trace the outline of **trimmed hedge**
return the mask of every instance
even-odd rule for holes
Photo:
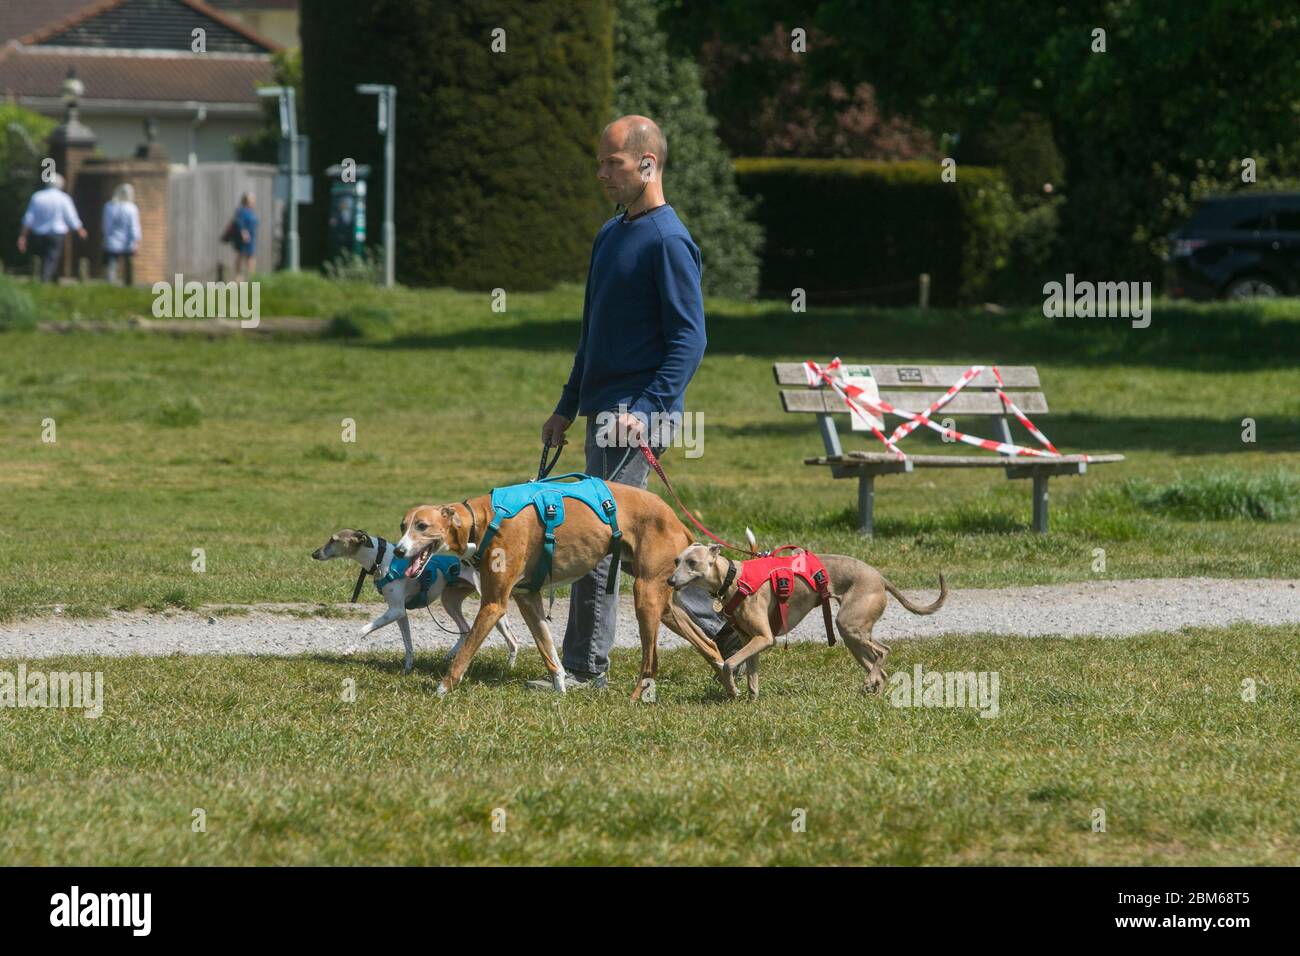
[[[956,183],[942,182],[940,165],[932,162],[889,163],[848,160],[746,158],[735,161],[740,191],[759,200],[757,217],[766,234],[760,283],[763,296],[788,298],[795,287],[804,289],[812,302],[858,302],[876,304],[915,304],[919,274],[931,275],[930,302],[938,306],[976,302],[986,293],[995,274],[1005,266],[1009,240],[1020,218],[1003,175],[998,170],[958,166]]]
[[[471,4],[417,0],[303,0],[301,28],[306,125],[311,137],[317,202],[304,208],[304,260],[321,261],[329,188],[319,170],[348,156],[372,167],[368,196],[368,242],[380,242],[383,216],[382,138],[376,131],[376,99],[355,93],[357,83],[391,83],[397,85],[396,264],[400,282],[480,290],[501,287],[511,291],[547,289],[558,281],[580,281],[587,270],[593,236],[609,213],[594,175],[597,143],[612,104],[612,0],[478,0]],[[505,30],[506,52],[492,52],[493,32]]]

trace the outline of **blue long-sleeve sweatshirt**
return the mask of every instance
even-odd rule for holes
[[[701,258],[699,249],[671,206],[665,204],[631,221],[619,215],[605,223],[595,238],[586,287],[582,330],[572,370],[555,412],[569,419],[627,406],[633,413],[681,412],[686,386],[701,362],[707,344],[700,282]]]

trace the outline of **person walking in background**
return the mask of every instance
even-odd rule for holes
[[[245,192],[241,198],[240,204],[228,228],[228,232],[236,253],[235,278],[247,277],[252,271],[252,259],[255,253],[258,218],[254,210],[255,198],[251,192]]]
[[[50,184],[32,195],[22,219],[20,235],[17,242],[19,253],[26,254],[30,246],[31,252],[41,261],[41,279],[45,282],[55,282],[67,234],[72,229],[84,240],[87,233],[70,196],[64,191],[65,181],[63,176],[56,174]]]
[[[104,207],[102,217],[102,233],[107,266],[106,275],[108,282],[116,283],[120,264],[123,268],[124,284],[129,287],[133,284],[133,256],[137,251],[142,237],[138,207],[134,201],[134,193],[132,184],[125,183],[118,186],[112,198]]]

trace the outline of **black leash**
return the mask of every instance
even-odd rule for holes
[[[444,627],[432,610],[432,602],[425,605],[430,617],[443,633],[456,634],[458,638],[464,635],[458,629],[454,630]]]
[[[544,440],[536,481],[541,481],[547,478],[554,469],[562,452],[563,444],[552,446],[548,441]],[[553,585],[549,590],[550,602],[547,609],[546,619],[549,623],[551,619],[551,612],[555,599]],[[555,447],[555,452],[548,465],[547,460],[548,451],[551,447]]]
[[[366,545],[375,544],[377,551],[374,564],[369,570],[362,566],[350,602],[356,604],[366,577],[375,573],[381,563],[389,543],[379,536],[372,542],[369,535],[364,532],[360,532],[365,536]]]
[[[555,467],[562,452],[563,444],[553,446],[548,442],[544,441],[536,480],[540,481],[548,477]],[[547,463],[547,453],[551,447],[555,447],[555,452],[549,463]]]

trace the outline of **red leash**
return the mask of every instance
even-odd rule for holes
[[[649,464],[660,477],[676,501],[683,514],[701,531],[710,538],[727,548],[742,553],[757,557],[757,552],[744,548],[737,547],[714,534],[693,516],[673,487],[656,456],[648,445],[644,443],[638,446],[641,452]]]
[[[795,545],[785,545],[763,555],[750,549],[737,547],[714,534],[693,516],[673,487],[656,456],[647,444],[640,444],[639,448],[649,464],[660,477],[684,514],[703,533],[726,548],[755,557],[774,557],[787,550],[805,553],[818,564],[815,572],[816,590],[823,613],[828,644],[833,647],[835,640],[830,603],[829,577],[824,567],[812,552]],[[793,576],[778,577],[771,585],[777,598],[776,606],[780,624],[777,634],[788,634],[787,604],[793,585]],[[723,613],[730,621],[740,602],[753,593],[752,589],[739,587],[724,609]]]

